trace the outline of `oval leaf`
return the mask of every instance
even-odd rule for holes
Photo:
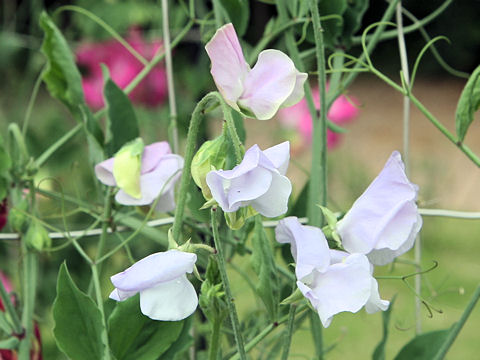
[[[474,114],[480,107],[480,65],[474,71],[468,80],[467,83],[462,92],[457,105],[456,114],[456,130],[460,143],[464,140],[465,136],[470,125],[474,119]]]
[[[105,346],[102,340],[102,334],[105,330],[103,325],[100,311],[92,299],[78,289],[71,277],[64,262],[60,268],[57,283],[57,295],[53,307],[53,315],[55,322],[54,335],[58,346],[71,360],[102,359],[105,351]]]
[[[424,333],[414,338],[402,348],[398,354],[395,358],[395,360],[430,360],[434,358],[437,353],[439,349],[445,341],[448,335],[450,330],[441,330]]]

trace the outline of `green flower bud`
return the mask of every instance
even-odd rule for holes
[[[27,217],[25,214],[28,208],[28,202],[26,198],[22,198],[18,203],[16,203],[14,207],[10,209],[8,216],[8,220],[9,224],[14,232],[21,233],[23,232],[25,223]]]
[[[251,206],[246,206],[248,207],[243,207],[234,212],[223,212],[228,226],[233,230],[237,230],[241,228],[245,223],[247,219],[258,214],[258,212],[254,210]]]
[[[129,195],[137,199],[141,198],[140,180],[143,150],[144,150],[144,144],[141,138],[136,139],[127,143],[116,153],[114,157],[113,174],[116,182],[119,188]]]
[[[48,234],[48,233],[42,224],[37,220],[33,219],[29,226],[24,239],[28,247],[29,247],[38,251],[42,251],[43,249],[51,247],[51,239]]]
[[[222,135],[213,140],[207,141],[201,146],[193,158],[191,166],[191,174],[193,179],[196,184],[202,191],[202,193],[206,200],[213,199],[209,188],[206,182],[206,175],[212,170],[220,169],[224,168],[227,155],[228,142],[226,138],[222,133]]]

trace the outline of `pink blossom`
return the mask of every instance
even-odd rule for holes
[[[137,59],[121,44],[114,39],[106,41],[85,43],[79,46],[76,52],[77,62],[86,72],[82,80],[82,84],[87,104],[94,108],[100,108],[104,105],[103,92],[103,76],[100,64],[104,64],[109,68],[111,79],[123,90],[145,66]],[[165,99],[167,92],[166,74],[163,67],[157,65],[129,95],[131,100],[136,103],[151,107],[161,104]],[[150,42],[145,41],[142,37],[140,30],[136,29],[131,29],[126,39],[133,48],[147,60],[151,60],[162,45],[161,41],[157,40]]]
[[[299,132],[303,139],[309,142],[311,141],[313,129],[312,121],[306,100],[303,99],[295,105],[288,108],[281,109],[279,112],[279,118],[282,124],[289,128],[294,128]],[[358,114],[358,107],[355,105],[359,102],[353,97],[346,98],[343,94],[334,101],[327,115],[328,119],[336,124],[341,125],[351,122]],[[327,132],[327,147],[331,149],[337,146],[341,138],[341,133],[335,133],[328,129]],[[313,93],[314,102],[317,109],[320,109],[319,90],[314,88]]]

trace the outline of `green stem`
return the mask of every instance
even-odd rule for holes
[[[108,338],[107,333],[107,327],[103,305],[103,300],[100,285],[98,271],[96,263],[91,265],[92,276],[95,292],[97,305],[102,317],[102,321],[104,329],[102,333],[102,341],[106,346],[104,355],[103,360],[111,360]]]
[[[25,252],[23,262],[23,283],[24,287],[23,294],[23,304],[22,323],[25,333],[24,331],[25,337],[20,341],[18,360],[30,360],[30,351],[33,338],[33,325],[34,321],[33,318],[34,314],[35,298],[37,279],[37,268],[38,262],[37,255],[30,250],[26,248],[28,246],[23,245]]]
[[[177,118],[177,114],[175,92],[173,74],[173,66],[171,52],[169,24],[169,17],[168,0],[161,0],[162,13],[163,41],[165,49],[166,70],[168,93],[170,115],[169,132],[169,139],[174,153],[178,153],[178,139]]]
[[[218,355],[220,340],[220,333],[222,322],[221,317],[220,319],[217,315],[213,322],[213,327],[210,339],[208,358],[210,360],[216,360],[218,359]]]
[[[282,360],[288,360],[289,352],[294,329],[294,323],[296,310],[297,306],[295,304],[291,304],[293,305],[290,305],[288,321],[285,336],[283,352],[282,356]]]
[[[226,125],[228,133],[233,143],[234,147],[235,155],[237,163],[241,162],[243,157],[242,152],[242,143],[238,135],[234,121],[231,112],[232,111],[224,101],[218,93],[217,93],[219,100],[221,104],[223,113],[226,121]]]
[[[22,127],[22,134],[25,138],[28,127],[29,122],[35,101],[37,97],[40,86],[42,82],[43,68],[42,70],[35,81],[34,86],[27,107],[24,120]]]
[[[82,129],[84,124],[82,123],[78,123],[77,125],[59,139],[47,149],[37,158],[35,162],[37,167],[41,167],[48,159],[51,155],[72,138]]]
[[[440,348],[437,353],[433,360],[439,360],[443,359],[458,335],[474,308],[480,297],[480,284],[476,289],[469,303],[465,309],[461,317],[458,322],[457,321],[450,331],[445,341]]]
[[[240,329],[240,325],[232,293],[230,287],[228,276],[227,276],[225,260],[223,250],[223,246],[220,241],[217,223],[217,213],[221,213],[220,209],[211,208],[211,225],[213,233],[214,244],[217,251],[217,257],[220,273],[225,291],[227,305],[237,347],[238,354],[241,360],[245,360],[247,359],[242,335]]]
[[[73,5],[66,5],[60,7],[56,9],[55,14],[59,13],[63,11],[70,11],[78,13],[83,15],[89,18],[96,23],[106,31],[116,40],[123,46],[139,61],[144,65],[148,65],[148,61],[139,53],[125,40],[109,25],[100,18],[93,13],[81,7]]]
[[[9,316],[12,323],[14,333],[17,335],[22,335],[23,331],[22,325],[13,305],[10,299],[10,297],[5,288],[2,281],[0,281],[0,299],[1,299],[4,306],[6,312]]]
[[[223,25],[222,21],[221,10],[221,6],[219,2],[219,0],[212,0],[214,13],[215,20],[215,24],[217,29],[219,28]]]
[[[386,24],[380,24],[375,30],[371,37],[369,38],[369,42],[366,48],[367,53],[370,54],[378,43],[381,35],[384,31]],[[385,23],[389,21],[392,17],[395,11],[395,7],[399,0],[392,0],[389,4],[387,9],[384,14],[380,22]],[[328,110],[331,106],[337,97],[341,95],[342,89],[337,89],[336,91],[332,91],[329,95],[326,104],[327,104],[326,108],[328,112]],[[358,72],[354,71],[348,73],[350,74],[343,79],[343,88],[347,88],[354,80],[357,76]],[[353,68],[356,70],[363,66],[362,63],[366,58],[366,54],[362,54],[358,61]],[[396,31],[394,35],[396,35]]]

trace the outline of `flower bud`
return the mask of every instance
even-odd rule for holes
[[[222,135],[213,140],[207,141],[202,145],[192,159],[191,170],[192,177],[197,186],[202,190],[202,193],[206,200],[212,199],[212,194],[206,182],[206,175],[212,170],[220,169],[224,167],[226,160],[228,143],[226,138],[222,133]]]
[[[38,251],[42,251],[43,249],[51,247],[51,240],[46,230],[42,224],[37,220],[33,219],[29,226],[27,231],[25,235],[25,239],[27,246]]]
[[[142,160],[142,156],[144,148],[144,144],[141,138],[136,139],[127,143],[118,151],[114,157],[113,174],[119,188],[123,190],[127,194],[137,199],[141,198],[140,180]]]
[[[25,213],[28,208],[28,202],[26,198],[23,198],[11,208],[8,214],[8,220],[9,224],[14,232],[19,232],[17,233],[23,232],[26,219]]]

